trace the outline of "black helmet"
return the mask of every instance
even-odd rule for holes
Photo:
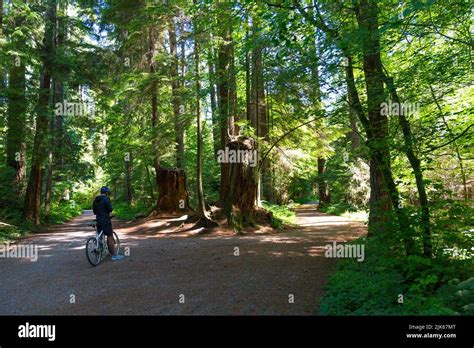
[[[109,193],[111,192],[109,188],[107,186],[103,186],[103,188],[102,186],[100,192],[101,194],[105,193]]]

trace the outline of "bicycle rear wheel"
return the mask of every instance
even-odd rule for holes
[[[86,255],[88,260],[91,265],[95,267],[96,266],[102,261],[102,252],[101,248],[97,248],[97,240],[95,237],[91,237],[87,240],[86,245]]]
[[[118,237],[118,236],[115,231],[113,232],[114,240],[115,253],[118,255],[120,250],[120,241]]]

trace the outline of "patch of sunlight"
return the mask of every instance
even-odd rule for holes
[[[366,222],[368,221],[368,212],[366,211],[360,210],[362,211],[351,212],[347,211],[342,214],[341,216],[352,220]]]

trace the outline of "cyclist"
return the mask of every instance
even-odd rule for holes
[[[109,251],[111,255],[112,260],[116,261],[121,260],[125,257],[123,255],[115,254],[114,242],[113,233],[110,215],[113,209],[110,200],[109,196],[111,191],[107,186],[103,186],[100,191],[101,194],[94,199],[93,206],[93,212],[96,216],[97,224],[98,231],[102,230],[107,237],[107,242]]]

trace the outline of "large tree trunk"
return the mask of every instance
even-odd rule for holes
[[[381,104],[385,99],[383,85],[383,75],[380,56],[380,46],[378,30],[378,12],[376,3],[372,0],[361,0],[357,18],[359,24],[359,28],[362,32],[366,33],[363,40],[363,66],[366,83],[368,117],[371,136],[368,136],[368,145],[371,150],[370,161],[370,185],[371,189],[370,196],[369,232],[382,231],[388,220],[388,213],[390,210],[390,198],[384,182],[384,169],[391,172],[389,159],[390,155],[387,141],[388,129],[388,124],[387,117],[381,114],[380,110]]]
[[[47,222],[49,219],[54,182],[63,180],[60,175],[63,164],[63,153],[62,149],[64,142],[63,115],[59,114],[57,115],[51,115],[49,122],[49,137],[50,137],[48,153],[47,174],[46,180],[44,201],[45,217]],[[67,30],[66,24],[67,8],[67,4],[59,1],[57,3],[57,34],[55,40],[55,50],[61,50],[65,41]],[[62,104],[64,100],[64,84],[66,71],[60,63],[52,73],[53,89],[53,107],[58,103]]]
[[[319,157],[317,160],[318,173],[317,184],[318,182],[319,202],[319,209],[328,204],[329,204],[330,200],[330,195],[329,193],[327,181],[325,177],[326,173],[326,159]]]
[[[359,30],[362,34],[363,58],[363,66],[366,83],[366,90],[368,102],[368,118],[366,117],[358,96],[353,73],[351,52],[337,30],[329,28],[320,18],[316,19],[310,16],[303,8],[298,0],[292,0],[295,6],[301,14],[318,28],[330,36],[343,52],[348,61],[346,69],[346,78],[350,105],[356,113],[367,135],[367,144],[370,155],[370,187],[371,185],[369,224],[369,236],[387,231],[385,224],[389,222],[390,204],[395,209],[400,229],[407,253],[410,254],[414,252],[414,245],[408,220],[404,209],[399,208],[399,195],[392,176],[387,138],[388,125],[386,117],[380,114],[380,105],[384,98],[383,87],[383,74],[380,53],[380,41],[378,29],[378,8],[375,0],[361,0],[359,5],[355,3],[354,10],[356,11]]]
[[[313,107],[316,112],[322,112],[322,106],[320,80],[318,68],[319,68],[319,57],[317,47],[317,32],[315,29],[314,38],[311,42],[309,53],[309,62],[311,69],[311,73],[312,87],[311,96]],[[328,204],[330,200],[329,188],[326,177],[326,159],[322,157],[317,157],[317,164],[318,172],[317,181],[319,196],[319,209]],[[309,15],[313,17],[313,12],[310,8]]]
[[[219,45],[218,50],[217,78],[218,101],[220,129],[220,141],[221,149],[224,150],[229,138],[229,125],[231,116],[229,113],[231,102],[229,96],[230,81],[229,78],[230,72],[231,46],[232,34],[231,36],[232,24],[230,10],[230,3],[219,2],[217,6],[221,8],[221,14],[218,20],[219,35],[222,40]],[[225,163],[221,163],[220,193],[219,200],[221,203],[225,202],[229,191],[229,164]]]
[[[247,50],[245,55],[245,59],[246,85],[246,117],[247,121],[251,122],[251,115],[252,109],[251,105],[252,101],[251,90],[251,54],[249,50]],[[250,39],[249,27],[249,23],[248,12],[246,15],[246,40]]]
[[[47,133],[48,125],[49,102],[52,66],[52,57],[54,52],[53,37],[55,23],[56,9],[56,0],[49,0],[45,23],[45,34],[43,44],[43,64],[40,85],[39,97],[37,107],[36,132],[35,132],[31,171],[25,199],[24,215],[25,219],[36,224],[40,224],[40,206],[42,175],[42,167],[45,155],[45,137]]]
[[[180,99],[179,82],[179,67],[178,65],[179,59],[177,51],[177,46],[176,31],[174,21],[174,16],[170,20],[168,28],[170,44],[170,53],[172,57],[171,73],[172,100],[174,119],[174,124],[176,140],[176,168],[183,168],[184,152],[184,138],[183,115],[181,115]]]
[[[149,28],[149,52],[150,56],[149,65],[150,74],[152,77],[150,95],[151,93],[151,111],[152,115],[151,120],[151,124],[153,132],[152,146],[153,158],[153,166],[155,170],[155,177],[157,184],[157,188],[159,183],[159,179],[160,161],[157,137],[158,111],[158,98],[157,100],[158,87],[156,79],[154,76],[155,72],[155,64],[154,59],[156,52],[156,39],[154,33],[153,28]]]
[[[388,118],[380,112],[381,104],[385,98],[383,85],[384,77],[380,53],[380,39],[378,29],[378,8],[375,0],[361,0],[357,13],[357,18],[360,30],[365,33],[363,44],[363,67],[366,84],[366,89],[368,109],[368,123],[366,120],[367,144],[370,150],[370,184],[371,188],[370,199],[369,228],[369,235],[387,233],[387,224],[390,219],[390,211],[391,205],[396,213],[400,233],[405,245],[407,254],[412,254],[416,252],[411,231],[405,209],[400,206],[400,197],[392,175],[390,163],[390,155],[388,137]],[[350,67],[352,73],[352,65]]]
[[[157,202],[156,210],[163,211],[169,211],[173,212],[182,211],[187,211],[189,208],[189,199],[186,187],[186,176],[184,170],[180,169],[174,169],[160,168],[157,177],[157,185],[159,193],[158,204]]]
[[[258,182],[257,178],[256,167],[252,167],[248,162],[242,161],[239,163],[232,163],[229,167],[229,176],[230,180],[229,191],[224,204],[224,210],[229,226],[238,230],[243,226],[247,225],[254,226],[254,216]],[[256,148],[254,138],[237,137],[229,142],[226,146],[229,148],[229,151],[254,151]]]
[[[263,138],[263,142],[268,144],[269,138],[265,100],[265,90],[263,70],[263,46],[260,42],[261,40],[260,29],[260,21],[256,15],[252,20],[253,26],[253,39],[256,43],[252,51],[251,80],[251,93],[252,97],[251,108],[253,110],[250,114],[251,120],[251,124],[256,130],[256,137],[258,141]],[[257,205],[261,205],[260,199],[262,190],[265,198],[271,195],[272,190],[269,164],[267,156],[261,166],[261,171],[257,172],[258,180]],[[256,147],[258,152],[264,151],[262,145],[257,143]]]
[[[49,221],[50,210],[51,206],[52,195],[53,181],[53,150],[51,146],[48,150],[47,167],[47,172],[45,190],[44,202],[45,220]],[[51,125],[50,130],[50,135],[54,134],[53,133],[53,128]],[[53,141],[51,139],[51,144]]]
[[[24,142],[25,136],[25,126],[27,102],[26,98],[25,79],[26,67],[23,59],[16,57],[15,61],[10,62],[9,75],[8,102],[8,111],[7,151],[7,164],[15,171],[12,181],[16,195],[22,194],[24,178],[26,174],[26,168],[25,153],[26,147]],[[15,30],[21,27],[22,23],[24,22],[24,18],[16,16],[15,21]],[[17,41],[13,42],[19,47],[23,46],[23,43]]]

